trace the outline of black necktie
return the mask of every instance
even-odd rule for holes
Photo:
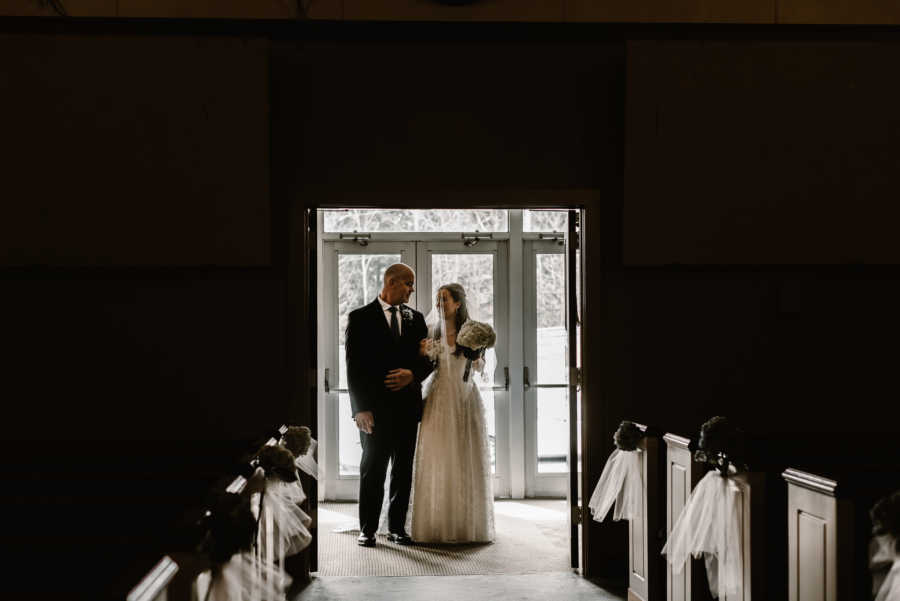
[[[391,306],[389,309],[391,316],[390,325],[391,331],[395,339],[400,339],[400,333],[399,324],[397,320],[397,307]]]

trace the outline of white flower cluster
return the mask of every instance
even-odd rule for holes
[[[493,347],[496,341],[496,335],[494,330],[489,324],[472,320],[468,320],[461,327],[456,339],[457,344],[461,345],[474,350],[479,350],[483,348],[489,348]]]

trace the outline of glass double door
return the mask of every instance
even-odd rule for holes
[[[569,429],[565,258],[563,246],[549,241],[525,241],[520,259],[522,278],[509,279],[508,241],[481,240],[468,248],[458,241],[426,241],[368,242],[364,247],[355,242],[333,240],[324,242],[321,318],[323,327],[320,363],[325,373],[320,409],[325,475],[325,499],[356,500],[358,493],[358,479],[361,450],[358,432],[352,419],[345,370],[344,340],[348,312],[373,301],[381,290],[384,270],[393,263],[404,262],[416,271],[416,290],[408,303],[427,316],[434,307],[435,294],[442,284],[457,282],[465,288],[471,318],[491,324],[497,334],[497,345],[487,353],[485,369],[478,382],[485,409],[493,464],[495,496],[566,497],[569,472]],[[517,328],[520,335],[510,336],[510,328]],[[510,292],[520,297],[510,304]]]
[[[506,246],[498,242],[482,241],[475,247],[465,247],[459,242],[372,242],[362,246],[354,242],[333,241],[324,243],[323,272],[330,275],[323,282],[325,303],[322,307],[326,334],[324,363],[325,367],[324,397],[326,482],[325,495],[327,499],[352,500],[358,496],[358,480],[361,449],[358,432],[352,419],[347,385],[344,346],[348,312],[373,301],[381,290],[384,270],[392,263],[403,262],[416,271],[416,286],[409,305],[426,315],[433,309],[436,292],[442,284],[456,282],[465,288],[471,318],[491,324],[497,333],[497,345],[486,354],[486,366],[478,382],[485,409],[495,480],[495,496],[509,496],[509,452],[508,429],[496,425],[508,423],[507,365],[508,355],[506,328]]]

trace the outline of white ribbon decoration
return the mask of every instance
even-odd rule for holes
[[[319,480],[319,473],[320,471],[315,456],[318,442],[314,439],[311,439],[310,445],[305,454],[300,456],[295,459],[295,464],[298,469],[309,475],[313,478]]]
[[[589,502],[589,506],[594,520],[600,522],[605,518],[614,503],[613,521],[640,519],[642,515],[643,482],[641,450],[625,451],[616,448],[609,457]]]
[[[254,553],[242,552],[236,554],[227,562],[218,568],[201,573],[194,581],[191,592],[192,601],[273,601],[285,599],[285,592],[291,581],[290,577],[286,575],[282,577],[273,566],[263,564]]]
[[[873,538],[871,545],[875,553],[870,558],[869,564],[871,570],[886,566],[890,566],[878,589],[874,601],[900,601],[900,557],[896,550],[896,539],[889,535],[881,535]]]
[[[667,558],[676,574],[681,572],[690,555],[696,558],[704,556],[710,592],[714,598],[735,596],[740,599],[743,589],[743,534],[740,511],[743,500],[743,490],[732,478],[724,477],[715,469],[704,476],[693,491],[674,525],[662,552]]]

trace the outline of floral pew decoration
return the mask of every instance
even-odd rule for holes
[[[317,441],[312,438],[310,429],[305,426],[290,426],[283,435],[280,443],[291,452],[295,458],[295,464],[298,469],[319,481],[319,468],[315,456],[317,448]]]
[[[264,475],[264,486],[260,494],[260,509],[257,519],[260,525],[258,531],[256,549],[261,562],[278,565],[281,578],[286,578],[284,570],[284,559],[300,552],[312,542],[312,536],[309,530],[311,519],[300,506],[307,497],[300,485],[294,455],[286,448],[278,443],[263,447],[257,458],[258,465]]]
[[[748,470],[741,458],[745,456],[743,434],[724,417],[716,416],[702,424],[698,448],[694,455],[694,460],[712,467],[697,484],[674,525],[662,552],[667,557],[674,573],[680,574],[690,556],[704,559],[710,592],[714,598],[741,598],[744,580],[743,531],[741,512],[743,489],[734,477]]]
[[[870,545],[869,568],[872,574],[873,593],[875,601],[900,601],[900,489],[877,502],[870,511],[873,535]]]
[[[642,510],[642,471],[641,450],[638,446],[645,433],[632,421],[622,421],[614,435],[614,442],[616,447],[608,458],[591,498],[589,504],[593,519],[599,522],[603,521],[614,504],[615,508],[613,515],[613,521],[640,519]]]
[[[192,585],[192,600],[197,601],[242,601],[246,599],[276,601],[285,599],[285,590],[290,584],[290,579],[281,577],[271,565],[263,563],[252,550],[257,534],[258,523],[251,504],[250,486],[245,494],[225,492],[215,501],[203,520],[205,535],[199,546],[199,552],[208,560],[210,568],[197,576]]]

